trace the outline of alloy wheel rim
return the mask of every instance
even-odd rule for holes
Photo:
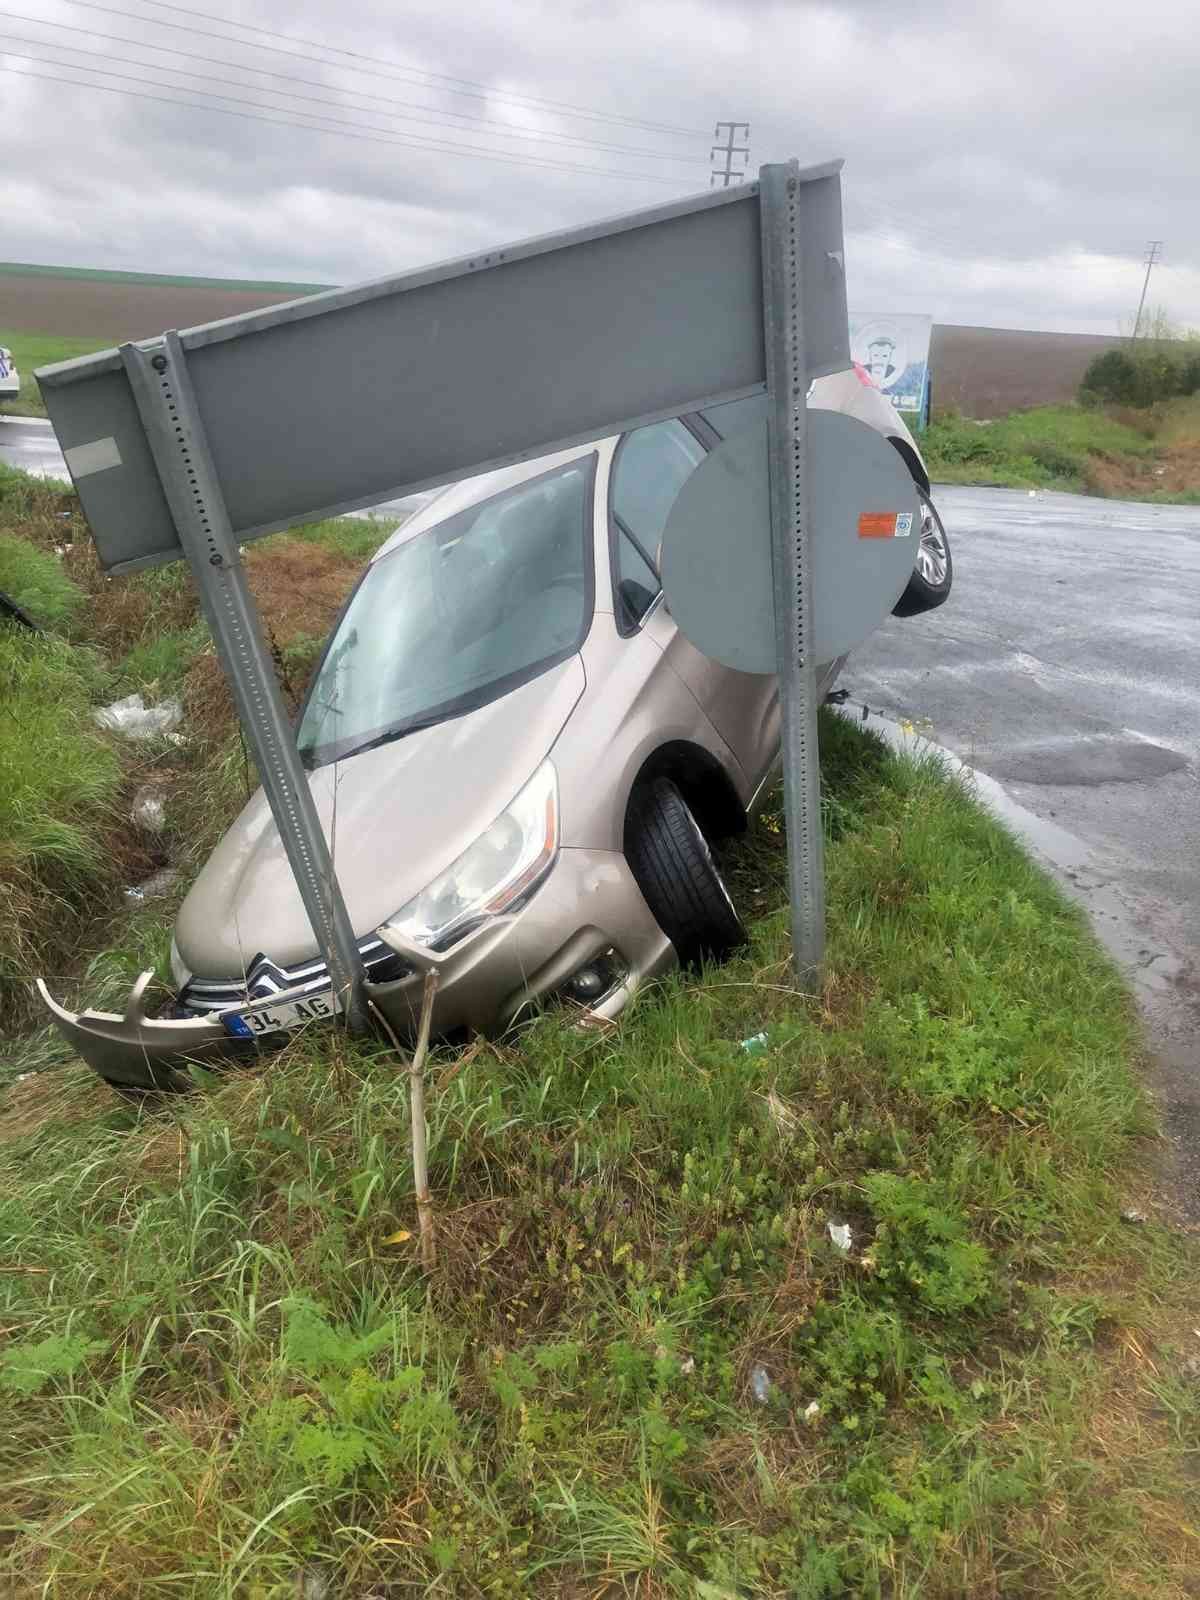
[[[937,516],[931,505],[923,501],[921,508],[921,530],[916,563],[920,575],[932,588],[941,588],[945,583],[947,572],[947,547]]]

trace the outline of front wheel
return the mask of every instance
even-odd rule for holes
[[[908,584],[893,609],[893,614],[899,617],[911,617],[936,608],[944,603],[949,596],[953,580],[953,567],[948,538],[938,513],[928,495],[919,490],[921,509],[921,528],[916,560]]]
[[[699,825],[674,782],[660,777],[636,794],[627,832],[626,851],[631,870],[654,917],[674,944],[681,966],[695,966],[706,958],[721,959],[746,941],[746,935]]]

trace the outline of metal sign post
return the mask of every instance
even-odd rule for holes
[[[760,176],[760,219],[762,242],[764,331],[766,358],[769,492],[777,656],[782,718],[782,753],[794,962],[801,983],[814,982],[822,963],[824,948],[824,883],[815,664],[810,646],[813,633],[807,434],[807,391],[809,383],[802,312],[803,268],[799,230],[799,167],[795,162],[764,167]]]
[[[186,359],[178,335],[172,332],[152,346],[122,345],[120,353],[180,543],[194,575],[209,626],[314,933],[329,968],[333,995],[339,999],[350,1029],[361,1032],[366,1020],[361,958],[327,844],[262,635],[258,613],[233,533],[188,375]]]

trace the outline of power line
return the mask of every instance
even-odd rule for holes
[[[1163,242],[1159,240],[1154,240],[1149,242],[1145,259],[1146,270],[1140,299],[1131,338],[1131,343],[1135,341],[1138,335],[1152,269],[1159,260]]]
[[[727,130],[727,143],[714,145],[710,152],[710,161],[715,154],[722,153],[726,156],[724,169],[713,169],[710,178],[710,187],[714,187],[717,177],[723,178],[723,187],[727,188],[735,177],[740,180],[746,176],[745,168],[735,172],[732,167],[733,155],[740,154],[749,157],[749,139],[750,123],[718,121],[714,130],[713,138],[719,140],[722,128]],[[742,129],[747,142],[745,146],[736,146],[735,141],[738,129]]]
[[[599,150],[686,165],[697,165],[686,158],[648,150],[565,136],[508,129],[506,124],[487,118],[462,118],[469,124],[480,124],[507,130],[500,137],[524,140],[546,140],[551,143],[565,145],[568,149]],[[222,66],[227,70],[233,64],[216,57],[151,44],[74,25],[45,23],[36,18],[0,9],[0,17],[8,17],[116,43],[125,44]],[[227,78],[156,63],[146,63],[121,55],[114,57],[102,52],[9,33],[4,36],[19,42],[110,60],[115,59],[127,65],[138,65],[150,70],[165,71],[209,81],[229,82]],[[303,98],[309,103],[319,103],[354,111],[364,108],[345,105],[342,99],[304,96],[259,85],[236,83],[232,86],[294,99]],[[337,86],[291,74],[276,73],[266,69],[236,65],[236,69],[313,87],[338,89]],[[429,121],[426,117],[403,112],[377,113],[395,120],[413,122],[426,127],[448,126],[452,131],[464,131],[455,125]],[[374,100],[386,105],[402,105],[406,103],[381,96],[364,95],[355,91],[340,91],[361,99]],[[435,108],[429,108],[435,116],[439,114]]]
[[[200,104],[171,97],[150,94],[77,78],[66,78],[22,68],[17,75],[154,101],[178,109],[184,108],[226,115],[279,127],[291,127],[324,134],[399,147],[465,155],[502,164],[536,168],[577,175],[627,179],[632,176],[645,182],[666,185],[678,191],[678,182],[650,174],[623,172],[539,160],[535,158],[489,152],[452,143],[440,144],[402,134],[383,137],[371,132],[343,132],[338,128],[229,109],[223,106]],[[3,50],[3,55],[64,67],[69,71],[94,71],[103,76],[125,78],[133,82],[154,84],[158,87],[171,88],[176,86],[97,68],[77,68],[70,64]],[[188,93],[199,93],[210,99],[209,92],[191,89]],[[347,128],[361,129],[361,124],[344,124]],[[235,101],[234,104],[253,105],[257,102]],[[288,108],[265,107],[270,111],[282,111]]]
[[[535,96],[524,96],[493,89],[474,80],[454,79],[442,74],[434,74],[340,47],[310,41],[176,6],[168,6],[171,10],[263,33],[269,37],[307,44],[312,48],[345,56],[365,65],[357,69],[370,77],[396,77],[428,87],[438,87],[430,80],[443,79],[447,85],[457,83],[471,87],[443,88],[442,92],[488,101],[507,101],[515,105],[556,110],[579,119],[635,127],[642,130],[692,137],[703,131],[591,110]],[[314,64],[333,65],[317,58],[275,45],[260,45],[223,33],[156,19],[103,4],[96,0],[67,0],[72,4],[159,27],[192,33],[244,48],[253,48],[291,57]],[[161,0],[146,0],[157,5]]]
[[[406,73],[417,73],[420,77],[484,91],[488,98],[499,97],[608,121],[615,121],[663,132],[668,132],[690,137],[702,131],[636,118],[632,119],[538,96],[516,95],[495,91],[486,83],[422,69],[415,69],[396,62],[386,63]],[[193,16],[291,43],[299,43],[361,61],[373,62],[380,59],[363,53],[297,36],[293,36],[260,26],[174,4],[167,0],[143,0],[144,4],[188,16]]]

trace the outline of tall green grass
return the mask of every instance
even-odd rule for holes
[[[1159,1229],[1121,1227],[1122,1173],[1150,1119],[1131,1071],[1135,1033],[1124,988],[1074,911],[1012,841],[936,763],[900,760],[844,722],[824,721],[830,911],[828,973],[819,995],[799,993],[789,973],[781,816],[771,811],[726,862],[743,904],[758,904],[749,950],[729,965],[655,985],[615,1030],[580,1030],[549,1013],[509,1043],[438,1054],[430,1071],[430,1161],[439,1225],[439,1266],[427,1279],[417,1264],[405,1073],[384,1045],[314,1032],[245,1074],[143,1117],[91,1098],[80,1073],[58,1079],[37,1125],[0,1145],[0,1220],[13,1270],[0,1275],[1,1503],[11,1577],[48,1599],[158,1595],[273,1600],[304,1593],[476,1596],[882,1597],[1184,1595],[1190,1578],[1188,1442],[1200,1411],[1163,1348],[1152,1369],[1172,1408],[1124,1368],[1122,1383],[1145,1396],[1145,1417],[1114,1382],[1108,1351],[1124,1330],[1147,1346],[1150,1295],[1170,1300],[1183,1259]],[[830,1239],[831,1221],[851,1226],[848,1252]]]
[[[110,821],[122,776],[118,757],[91,723],[92,698],[101,672],[94,655],[51,636],[39,637],[12,625],[0,624],[0,953],[0,1010],[17,1000],[17,989],[44,948],[48,931],[78,915],[111,881],[113,868],[98,838]]]
[[[65,572],[61,562],[52,551],[43,550],[16,534],[0,530],[0,590],[20,605],[38,625],[56,631],[67,631],[85,600],[84,592]]]

